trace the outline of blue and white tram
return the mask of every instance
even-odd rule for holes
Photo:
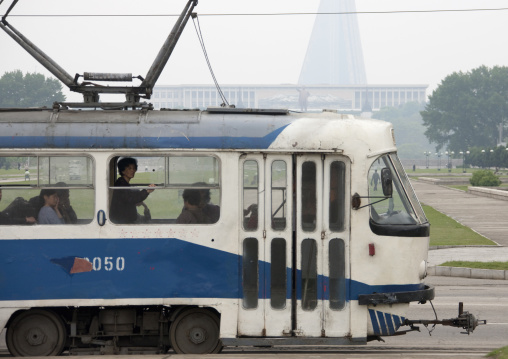
[[[278,111],[211,109],[204,111],[90,111],[34,109],[30,110],[0,110],[0,172],[2,223],[0,227],[0,328],[5,331],[8,348],[14,356],[58,355],[65,350],[76,352],[95,348],[103,353],[121,353],[149,348],[161,352],[171,347],[178,353],[217,353],[223,346],[295,344],[363,344],[370,340],[395,334],[405,322],[410,302],[424,302],[434,297],[434,291],[424,284],[430,227],[396,154],[392,125],[388,123],[325,111],[317,114]],[[28,218],[38,216],[36,203],[43,189],[67,190],[76,220],[62,224],[29,223]],[[108,218],[114,191],[140,191],[155,183],[155,189],[144,201],[150,216],[139,206],[139,222],[115,223]],[[218,219],[192,224],[177,223],[184,204],[181,194],[190,188],[208,194],[207,204],[221,211]],[[133,156],[139,165],[130,188],[115,187],[118,159]],[[2,173],[8,163],[12,168]]]

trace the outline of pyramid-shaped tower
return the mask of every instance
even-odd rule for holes
[[[302,85],[317,85],[321,84],[332,85],[363,85],[367,83],[362,49],[354,0],[321,0],[318,13],[335,13],[331,15],[317,15],[298,83]]]

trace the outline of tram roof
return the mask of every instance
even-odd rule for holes
[[[346,153],[364,153],[368,156],[395,150],[395,143],[391,124],[383,121],[359,118],[330,111],[315,113],[301,113],[282,110],[259,110],[239,109],[235,111],[227,110],[173,110],[149,111],[143,110],[123,111],[117,110],[99,111],[32,109],[0,109],[0,150],[15,149],[83,149],[100,148],[123,149],[199,149],[304,152],[312,151]]]

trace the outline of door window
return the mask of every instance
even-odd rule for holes
[[[257,161],[253,160],[246,160],[243,165],[243,228],[247,231],[255,231],[258,227],[258,204],[259,182],[259,170]]]
[[[286,229],[287,205],[287,175],[286,162],[281,160],[277,160],[272,162],[271,181],[271,204],[272,212],[271,217],[272,225],[272,229],[280,231]]]
[[[316,308],[317,304],[317,247],[315,239],[304,239],[301,244],[301,261],[302,259],[301,268],[302,304],[302,308],[305,310],[312,310]]]
[[[345,162],[335,161],[330,164],[330,191],[329,214],[329,226],[330,230],[336,232],[343,231],[344,227],[345,209]]]
[[[286,240],[283,238],[274,238],[271,243],[271,306],[275,309],[283,309],[286,305],[286,287],[287,283],[286,272]]]
[[[316,228],[316,210],[317,206],[316,195],[316,164],[311,161],[303,162],[302,168],[301,191],[301,219],[302,229],[305,231],[314,231]]]
[[[258,241],[254,238],[246,238],[243,243],[242,271],[243,291],[243,307],[246,309],[252,309],[258,307],[258,289],[259,285],[258,278]]]
[[[337,238],[332,238],[329,243],[329,296],[330,308],[334,310],[339,310],[345,307],[345,295],[346,291],[345,280],[345,249],[344,240]]]

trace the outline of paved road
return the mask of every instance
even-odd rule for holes
[[[480,196],[472,195],[462,191],[451,189],[447,187],[426,183],[416,180],[412,180],[413,186],[420,201],[451,217],[460,223],[472,229],[502,246],[508,246],[508,201],[499,200]]]

